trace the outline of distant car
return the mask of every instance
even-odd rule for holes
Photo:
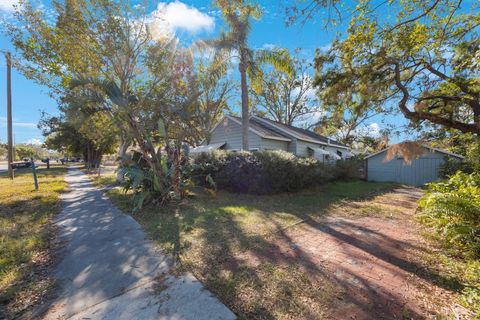
[[[31,167],[32,164],[30,160],[26,158],[25,158],[21,160],[23,161],[12,162],[12,168],[15,169],[22,168],[26,168]]]

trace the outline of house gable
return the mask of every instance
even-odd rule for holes
[[[242,150],[242,126],[236,121],[230,117],[226,116],[215,126],[211,133],[210,144],[213,144],[225,142],[226,143],[225,148],[231,150]],[[262,138],[259,134],[252,130],[249,130],[249,149],[261,149],[261,144]]]

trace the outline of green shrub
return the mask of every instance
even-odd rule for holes
[[[454,174],[458,171],[461,171],[469,174],[473,172],[480,172],[480,137],[476,137],[473,135],[464,134],[462,137],[462,142],[456,147],[450,148],[451,151],[464,155],[465,157],[463,161],[451,157],[447,157],[445,164],[441,168],[441,175],[446,178]]]
[[[355,170],[355,163],[346,161],[338,161],[336,165],[324,164],[312,158],[300,158],[290,153],[283,151],[234,152],[221,151],[200,154],[195,157],[193,167],[193,176],[197,183],[207,184],[211,176],[218,188],[234,192],[257,194],[267,194],[296,191],[308,187],[325,183],[337,178],[348,179],[358,177],[358,165]]]
[[[480,173],[473,173],[469,174],[459,171],[447,180],[428,184],[428,190],[419,203],[421,209],[420,216],[423,221],[436,229],[438,233],[445,241],[447,245],[458,247],[467,258],[480,258]]]
[[[354,158],[349,159],[337,161],[333,167],[333,172],[332,172],[334,180],[343,180],[360,179],[361,175],[360,169],[362,168],[364,162],[362,160]]]
[[[473,172],[474,172],[474,168],[471,162],[467,161],[460,161],[457,159],[450,157],[446,157],[445,162],[441,167],[440,170],[440,174],[443,178],[447,178],[453,175],[457,172],[460,171],[469,174]]]

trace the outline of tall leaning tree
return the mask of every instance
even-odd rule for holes
[[[317,79],[316,84],[331,101],[349,91],[353,94],[359,94],[367,101],[381,101],[384,106],[393,106],[415,125],[427,123],[466,133],[480,134],[480,1],[440,0],[385,1],[380,3],[372,0],[361,0],[354,7],[348,8],[350,4],[346,1],[334,0],[329,1],[311,0],[312,8],[331,8],[323,11],[335,14],[335,8],[342,3],[342,11],[352,11],[342,17],[351,17],[347,31],[332,47],[326,55],[320,54],[316,58]],[[305,13],[303,17],[309,19],[322,16],[322,10],[314,12],[305,7],[293,12]],[[347,91],[343,85],[349,82],[353,85]],[[360,104],[359,112],[370,104]]]
[[[251,21],[254,19],[260,19],[262,13],[259,5],[245,0],[216,0],[216,4],[220,10],[229,29],[229,31],[221,33],[219,37],[215,39],[202,41],[206,45],[210,46],[221,52],[229,52],[231,57],[236,57],[239,61],[239,70],[241,81],[242,126],[242,150],[249,150],[248,134],[249,130],[249,97],[248,74],[254,77],[258,77],[261,70],[256,62],[269,63],[279,69],[284,70],[288,73],[292,73],[292,68],[289,62],[288,52],[284,50],[255,50],[249,47],[248,41],[248,37],[251,30]]]

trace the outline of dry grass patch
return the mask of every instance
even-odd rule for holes
[[[52,166],[51,169],[41,168],[37,170],[40,187],[38,193],[34,189],[33,179],[30,169],[16,170],[16,178],[12,181],[3,174],[0,177],[0,306],[3,310],[5,317],[13,317],[23,312],[40,299],[48,290],[52,282],[45,275],[45,268],[50,263],[51,257],[49,251],[52,233],[51,217],[59,211],[59,194],[67,188],[63,178],[66,168],[59,166]],[[0,319],[2,314],[0,309]]]
[[[346,200],[340,201],[329,207],[328,213],[331,215],[349,217],[347,218],[358,217],[372,217],[385,218],[408,219],[413,219],[417,208],[417,201],[422,195],[421,190],[411,187],[404,186],[401,188],[394,189],[387,193],[379,194],[375,196],[364,199],[350,200]],[[405,193],[405,190],[411,190],[414,196],[411,194]]]

